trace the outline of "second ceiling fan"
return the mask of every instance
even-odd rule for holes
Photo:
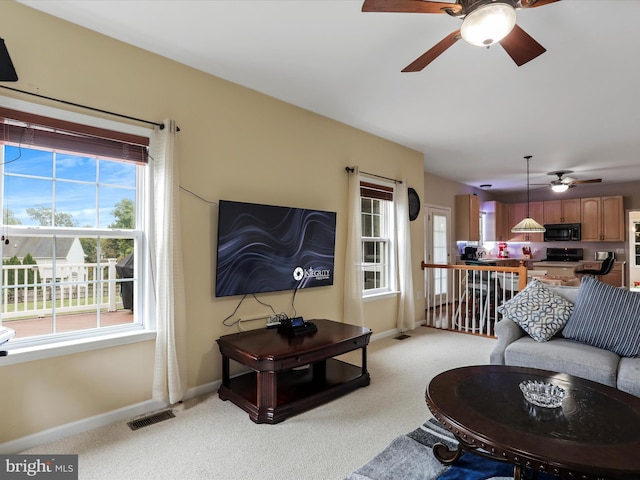
[[[572,187],[582,184],[598,183],[602,182],[602,179],[598,178],[583,180],[578,180],[570,177],[566,177],[565,175],[573,173],[571,170],[565,170],[561,171],[557,171],[549,172],[548,175],[554,175],[558,177],[547,184],[533,184],[536,185],[546,185],[550,186],[553,191],[558,192],[563,192]]]
[[[518,66],[523,65],[545,52],[545,48],[541,45],[516,24],[516,9],[534,8],[561,0],[457,0],[453,3],[424,0],[365,0],[362,8],[363,12],[438,13],[445,13],[463,20],[462,27],[450,34],[402,70],[402,72],[415,72],[423,69],[461,38],[473,45],[488,47],[498,42]]]

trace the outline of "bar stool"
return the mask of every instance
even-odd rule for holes
[[[602,263],[600,269],[591,269],[575,270],[574,273],[577,277],[581,279],[583,275],[596,276],[603,276],[608,274],[612,270],[614,262],[614,258],[613,255],[609,255]]]

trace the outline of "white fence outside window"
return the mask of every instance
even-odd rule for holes
[[[54,283],[51,266],[25,265],[2,265],[2,320],[35,318],[52,315],[53,311],[57,313],[75,313],[100,310],[115,311],[122,307],[119,284],[123,279],[117,279],[116,270],[116,259],[109,259],[106,263],[60,264],[55,266],[56,278]]]

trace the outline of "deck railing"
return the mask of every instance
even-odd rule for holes
[[[116,311],[118,307],[122,308],[116,271],[116,259],[109,259],[106,263],[58,264],[55,268],[55,283],[53,279],[52,267],[48,265],[2,265],[2,319],[26,318],[51,315],[54,308],[57,313],[74,313],[98,308],[110,311]]]
[[[481,266],[461,265],[427,264],[423,262],[422,267],[426,275],[426,322],[428,326],[493,336],[495,323],[502,317],[497,310],[500,305],[525,287],[527,283],[527,268],[522,264],[518,267]]]

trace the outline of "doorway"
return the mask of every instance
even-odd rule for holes
[[[450,208],[427,205],[425,213],[426,217],[425,246],[425,258],[426,263],[435,264],[448,264],[450,257],[450,223],[451,212]],[[449,290],[449,284],[448,271],[445,269],[425,269],[425,286],[426,304],[432,306],[439,305],[445,302],[448,296]]]

